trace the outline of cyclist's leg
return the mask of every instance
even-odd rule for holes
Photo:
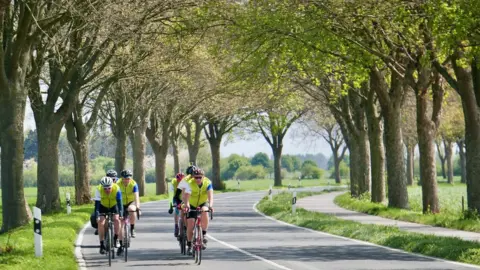
[[[201,215],[201,225],[203,237],[203,242],[206,248],[206,244],[208,241],[206,237],[207,232],[209,223],[208,212],[202,212]],[[209,206],[208,203],[205,203],[201,205],[203,211],[207,211],[209,210]]]
[[[97,225],[99,238],[100,244],[100,253],[103,254],[105,253],[105,246],[104,242],[105,236],[105,227],[106,221],[105,216],[100,216]],[[106,208],[101,205],[100,206],[99,212],[102,214],[104,214],[108,212],[108,208]]]
[[[132,202],[128,204],[127,211],[131,211],[127,214],[129,214],[130,227],[131,235],[132,238],[135,238],[136,234],[134,229],[135,229],[136,214],[136,210],[137,210],[136,206],[132,204],[134,202]]]
[[[196,214],[195,207],[192,206],[192,210],[187,214],[187,241],[188,251],[191,252],[191,248],[193,235],[194,222],[196,217]]]
[[[117,242],[120,231],[121,226],[121,222],[119,216],[119,210],[117,206],[115,205],[114,207],[110,208],[110,210],[109,211],[115,215],[113,215],[114,233],[114,242],[113,242],[115,247],[117,246]]]
[[[178,208],[179,207],[175,207],[174,212],[174,235],[176,238],[179,234],[179,225],[178,227],[180,212]]]

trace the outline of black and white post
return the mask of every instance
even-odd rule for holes
[[[269,196],[269,200],[272,201],[272,186],[270,186],[268,194]]]
[[[71,212],[71,206],[70,197],[70,193],[67,192],[66,195],[67,213],[68,214],[72,213]]]
[[[35,207],[33,208],[34,216],[34,236],[35,256],[40,258],[43,254],[42,232],[41,226],[42,228],[41,215],[41,209]]]
[[[296,195],[296,191],[293,192],[292,203],[292,214],[295,214],[296,212],[296,199],[297,201]]]

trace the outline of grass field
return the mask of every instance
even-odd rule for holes
[[[294,180],[284,179],[282,182],[282,187],[273,187],[273,179],[264,179],[260,180],[246,180],[240,181],[240,189],[238,188],[238,184],[236,180],[232,180],[224,181],[228,190],[242,191],[253,190],[267,190],[271,186],[274,188],[288,188],[288,185],[291,185],[292,188],[300,187],[323,186],[329,185],[333,186],[337,185],[333,179],[312,179],[297,181],[299,180]]]
[[[462,195],[465,199],[465,209],[466,207],[466,185],[457,182],[453,185],[442,182],[440,182],[438,192],[441,213],[422,215],[422,192],[420,186],[414,186],[408,188],[410,206],[410,210],[390,209],[383,204],[371,203],[368,197],[360,199],[353,199],[347,194],[340,195],[335,199],[335,203],[343,207],[348,209],[389,218],[431,225],[457,229],[471,231],[480,232],[480,224],[479,220],[473,219],[465,219],[462,210]]]
[[[273,201],[264,198],[257,207],[260,211],[277,219],[296,225],[350,238],[353,238],[407,251],[440,258],[456,261],[480,265],[480,243],[466,241],[451,237],[442,237],[404,232],[395,227],[364,224],[340,219],[333,216],[305,210],[306,209],[299,208],[294,216],[291,212],[291,204],[292,194],[284,192],[274,197]],[[311,193],[302,193],[297,194],[297,198],[314,195]]]

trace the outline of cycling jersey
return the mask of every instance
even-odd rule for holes
[[[197,207],[207,202],[208,198],[208,194],[207,191],[212,190],[213,190],[212,184],[210,180],[208,178],[204,177],[203,177],[201,185],[199,186],[194,178],[191,178],[186,181],[184,180],[181,182],[185,182],[185,184],[181,186],[183,187],[181,188],[185,188],[185,193],[190,194],[190,198],[189,201],[191,206],[193,207]]]
[[[129,184],[125,186],[123,182],[123,178],[120,178],[117,183],[118,187],[119,186],[122,193],[122,200],[124,204],[125,205],[126,205],[136,200],[135,192],[138,192],[138,186],[136,182],[132,179],[130,179]]]
[[[106,209],[111,209],[115,207],[117,207],[117,208],[123,217],[122,191],[121,193],[120,187],[115,184],[113,184],[111,188],[112,189],[110,193],[111,194],[107,194],[104,189],[102,185],[98,185],[97,189],[95,191],[95,198],[94,196],[95,204],[95,212],[98,213],[101,207],[101,206]]]

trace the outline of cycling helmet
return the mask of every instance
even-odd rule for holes
[[[186,174],[188,175],[192,175],[194,170],[198,168],[194,165],[190,165],[186,170]]]
[[[177,175],[176,173],[176,178],[179,182],[180,181],[185,177],[185,174],[182,173],[178,173]]]
[[[118,177],[117,176],[117,172],[115,170],[111,169],[107,171],[106,176],[114,178]]]
[[[121,176],[124,178],[129,178],[133,176],[133,173],[129,170],[124,170],[121,172]]]
[[[101,179],[100,184],[104,187],[109,187],[113,185],[113,179],[110,177],[106,176]]]
[[[202,176],[204,175],[204,171],[200,168],[195,168],[192,173],[192,175],[202,175]]]

